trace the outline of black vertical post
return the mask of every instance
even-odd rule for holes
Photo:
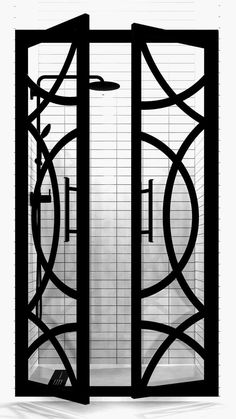
[[[37,228],[38,242],[41,247],[41,203],[39,199],[38,203],[37,214]],[[41,284],[41,280],[42,276],[40,259],[37,253],[36,272],[36,290]],[[36,171],[37,181],[40,175],[41,163],[41,153],[40,148],[37,143],[36,146],[37,153],[36,162]],[[42,299],[41,297],[38,304],[37,302],[36,309],[36,316],[40,318],[42,318]],[[36,120],[37,128],[38,131],[41,135],[41,116],[39,113]],[[36,99],[37,107],[41,106],[40,105],[40,97],[37,95]],[[41,189],[40,187],[39,194]]]
[[[28,91],[26,77],[28,70],[28,50],[24,34],[16,30],[16,44],[15,42],[16,51],[15,60],[16,64],[15,68],[16,78],[16,118],[15,129],[16,133],[15,148],[15,337],[16,341],[15,348],[15,396],[25,396],[28,377],[28,361],[27,357],[28,339],[28,322],[27,315],[28,293],[28,213],[29,209],[28,198],[28,135],[26,122],[28,113]]]
[[[204,342],[206,350],[206,355],[204,372],[206,385],[208,389],[208,396],[214,396],[218,395],[218,212],[218,114],[218,31],[209,31],[206,42],[204,60],[206,82],[204,100],[205,126],[204,153],[204,169],[205,173],[204,180],[204,246],[205,264],[204,273],[205,289],[204,294],[206,310],[204,336]]]
[[[78,294],[77,303],[77,372],[78,388],[82,403],[87,404],[89,401],[89,313],[89,15],[83,15],[83,22],[78,29],[77,60],[76,66],[77,68],[77,127],[78,131],[77,142],[77,202],[76,206],[77,210],[77,290]]]
[[[149,184],[148,191],[148,201],[149,199],[148,208],[148,219],[149,221],[148,228],[149,242],[153,242],[153,179],[150,179],[148,183]]]
[[[138,396],[138,388],[140,384],[141,376],[141,312],[141,222],[141,138],[140,134],[141,130],[141,52],[138,34],[135,23],[132,27],[131,64],[131,375],[132,397]]]

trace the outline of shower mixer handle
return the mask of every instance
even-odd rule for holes
[[[77,191],[77,188],[75,187],[71,187],[70,185],[70,181],[68,177],[64,177],[65,181],[65,237],[64,242],[69,242],[71,233],[77,233],[77,230],[74,229],[70,229],[70,191]]]
[[[36,204],[43,203],[50,203],[52,200],[51,195],[51,191],[50,188],[48,194],[42,194],[40,193],[36,195],[34,194],[36,193],[32,192],[30,194],[30,200],[31,206],[32,206]]]
[[[144,189],[141,190],[141,193],[148,193],[148,230],[142,230],[141,233],[144,234],[148,234],[148,236],[149,242],[153,242],[153,179],[149,179],[148,184],[148,188]]]

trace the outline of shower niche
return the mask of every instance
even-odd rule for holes
[[[218,31],[200,30],[163,30],[133,23],[131,30],[89,30],[89,15],[81,16],[47,30],[20,30],[16,32],[16,396],[54,396],[86,404],[93,396],[130,396],[134,398],[152,396],[216,396],[218,392],[218,138],[217,122],[218,112],[217,95]]]

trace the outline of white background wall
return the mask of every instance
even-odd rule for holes
[[[190,418],[216,418],[224,416],[232,419],[235,415],[235,407],[234,403],[235,391],[234,339],[235,274],[234,262],[235,256],[235,194],[234,190],[235,178],[235,114],[234,110],[235,80],[235,54],[232,44],[235,37],[234,2],[226,1],[221,5],[212,0],[205,1],[199,0],[191,5],[196,9],[194,21],[178,21],[178,13],[172,10],[179,10],[180,2],[173,2],[170,6],[170,20],[166,22],[160,20],[160,14],[150,13],[152,3],[162,3],[158,1],[145,1],[141,2],[149,13],[145,16],[140,11],[138,20],[136,12],[138,1],[121,1],[117,2],[109,1],[109,8],[115,12],[109,15],[109,19],[103,14],[98,15],[98,6],[105,2],[93,1],[83,3],[83,7],[78,6],[83,2],[75,2],[75,12],[67,15],[63,11],[58,17],[54,14],[54,24],[88,10],[91,15],[91,27],[129,27],[131,22],[136,20],[140,22],[168,28],[188,28],[221,28],[221,79],[221,164],[220,168],[221,176],[221,267],[221,286],[220,291],[221,299],[220,346],[221,358],[220,381],[220,398],[208,408],[208,399],[204,399],[205,405],[202,410],[192,409],[191,413],[183,411],[179,416],[179,411],[175,404],[159,405],[144,407],[142,402],[136,413],[132,413],[131,408],[124,404],[112,408],[112,416],[135,417],[147,417],[150,411],[150,417],[163,417],[168,413],[173,417]],[[3,407],[0,411],[0,417],[11,417],[3,404],[10,401],[14,403],[19,400],[14,399],[14,118],[14,28],[30,28],[51,26],[52,22],[39,22],[37,8],[42,10],[43,2],[33,0],[19,1],[14,9],[11,2],[1,2],[1,77],[1,143],[0,164],[1,174],[0,178],[1,186],[1,273],[0,278],[1,288],[0,297],[1,347],[0,372],[1,370],[0,399]],[[79,412],[79,406],[71,404],[71,413],[68,415],[68,403],[62,413],[56,417],[74,417],[73,412]],[[88,417],[89,413],[95,417],[101,417],[91,405],[90,407],[81,409],[81,417]],[[41,416],[35,416],[32,411],[29,417],[49,417],[49,412],[41,410]],[[102,418],[111,413],[107,404],[107,409],[102,412]],[[116,9],[123,10],[128,4],[131,10],[119,13]],[[55,7],[56,2],[52,0],[51,7]],[[92,7],[95,13],[90,13]]]

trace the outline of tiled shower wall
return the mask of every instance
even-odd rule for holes
[[[130,364],[131,334],[131,204],[131,81],[130,73],[131,61],[131,46],[127,44],[91,44],[91,74],[99,74],[106,80],[114,81],[120,84],[120,89],[109,92],[91,92],[91,226],[91,364]]]
[[[90,324],[91,364],[130,364],[131,360],[131,301],[130,297],[131,287],[131,237],[131,171],[130,166],[131,144],[131,47],[127,44],[92,44],[90,48],[91,54],[91,65],[90,74],[98,74],[121,85],[119,90],[108,92],[90,92],[91,137],[90,147],[91,151],[91,228],[90,232],[91,242],[91,320]],[[150,245],[143,236],[143,286],[147,286],[161,279],[171,268],[166,256],[161,220],[164,187],[170,163],[161,153],[145,145],[143,152],[143,188],[147,187],[148,179],[154,178],[154,243]],[[71,234],[70,243],[64,243],[64,176],[70,177],[71,185],[75,186],[75,144],[71,143],[69,147],[58,155],[54,162],[58,178],[61,201],[61,236],[54,270],[61,280],[74,287],[76,275],[75,256],[75,236]],[[180,91],[194,83],[196,54],[191,47],[170,46],[158,45],[151,49],[157,64],[170,84],[176,91]],[[174,105],[171,110],[167,109],[143,113],[143,130],[159,138],[176,151],[187,134],[194,126],[193,121],[180,112]],[[145,319],[163,322],[175,326],[193,313],[193,309],[176,282],[174,282],[157,296],[147,299],[143,312]],[[177,176],[171,208],[171,223],[176,254],[178,259],[184,250],[189,233],[191,216],[188,194],[181,177]],[[75,302],[65,296],[50,283],[43,299],[43,319],[49,327],[75,320]],[[52,122],[52,127],[47,139],[49,149],[67,132],[75,127],[75,108],[49,105],[42,119],[42,126]],[[39,75],[58,73],[64,60],[68,46],[41,44],[39,50]],[[166,353],[162,362],[167,363],[194,363],[194,352],[177,341]],[[52,231],[53,209],[52,204],[44,204],[42,215],[43,225],[42,238],[45,254],[49,255]],[[164,97],[162,92],[148,69],[144,67],[143,78],[143,95],[145,100]],[[147,362],[164,337],[147,333],[144,340],[143,363]],[[58,364],[58,356],[48,343],[39,349],[39,362],[43,364]],[[75,363],[75,335],[59,337],[59,339],[72,363]],[[190,260],[185,270],[185,276],[190,286],[195,287],[195,255]],[[194,179],[194,148],[192,147],[183,161]],[[74,94],[74,88],[71,82],[66,82],[61,89],[61,94]],[[144,205],[143,224],[147,223],[146,197],[143,196]],[[47,193],[51,185],[47,178],[42,189],[42,193]],[[75,222],[75,209],[72,203],[71,224]],[[192,99],[187,102],[194,108],[196,102]],[[75,68],[74,63],[70,69],[70,74],[74,74]],[[44,87],[48,89],[51,83],[44,81]],[[73,202],[75,198],[72,192],[70,197]],[[193,334],[193,328],[188,334]]]

